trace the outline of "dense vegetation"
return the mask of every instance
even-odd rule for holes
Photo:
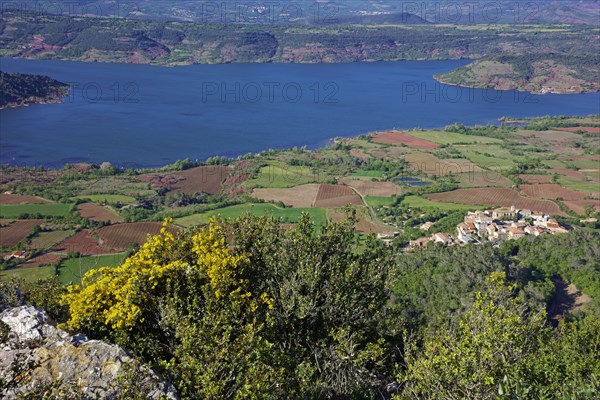
[[[55,80],[47,76],[15,73],[11,74],[0,71],[0,109],[11,106],[15,106],[34,103],[53,101],[58,101],[67,94],[68,85]]]
[[[600,322],[598,312],[600,237],[597,232],[580,230],[570,235],[522,240],[496,248],[485,246],[434,250],[406,255],[393,255],[374,240],[366,243],[359,252],[351,222],[329,225],[316,232],[306,217],[292,230],[282,229],[275,218],[244,217],[228,222],[213,220],[209,226],[176,237],[164,230],[118,267],[88,272],[81,286],[70,286],[58,304],[63,288],[48,283],[27,290],[28,301],[46,308],[70,329],[122,344],[175,384],[182,398],[420,398],[565,398],[592,399],[600,380]],[[585,308],[564,316],[568,319],[552,329],[544,312],[554,297],[553,279],[572,279],[585,286],[595,299]],[[3,285],[3,292],[11,293],[10,285]]]

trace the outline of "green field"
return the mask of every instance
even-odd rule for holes
[[[546,160],[542,162],[551,168],[566,168],[566,165],[562,162],[558,160]]]
[[[115,267],[121,264],[126,257],[126,253],[120,253],[116,254],[99,256],[89,256],[66,259],[61,262],[58,267],[58,278],[61,283],[66,284],[71,282],[75,283],[79,283],[81,279],[81,276],[90,270],[105,267]]]
[[[407,196],[403,199],[402,204],[410,207],[419,208],[436,208],[445,211],[464,211],[475,210],[479,208],[479,207],[472,205],[467,205],[451,203],[437,202],[426,199],[421,197],[415,196]]]
[[[391,206],[393,205],[396,199],[392,197],[372,196],[366,196],[366,200],[368,204],[372,207]]]
[[[365,170],[363,171],[358,171],[350,175],[350,176],[355,177],[367,177],[378,178],[382,177],[385,173],[384,171],[374,170]]]
[[[6,280],[14,277],[18,279],[22,279],[27,282],[32,283],[42,279],[48,278],[54,276],[55,272],[55,266],[40,266],[42,267],[30,268],[21,268],[5,270],[0,272],[0,280]]]
[[[600,184],[595,182],[585,181],[580,180],[567,177],[561,176],[558,181],[560,185],[569,189],[591,193],[600,193]]]
[[[66,216],[69,214],[72,204],[53,203],[51,204],[30,204],[8,205],[0,205],[0,218],[17,218],[23,214],[39,214],[45,217],[48,216]]]
[[[60,231],[45,232],[41,232],[37,234],[34,238],[32,238],[28,247],[35,249],[47,249],[59,243],[65,239],[71,236],[75,233],[73,230],[64,231]]]
[[[479,136],[467,135],[452,132],[438,131],[420,131],[416,130],[406,132],[407,134],[425,140],[444,145],[447,144],[455,144],[459,143],[468,144],[473,144],[477,143],[482,144],[500,144],[501,140],[493,138]]]
[[[566,163],[571,164],[575,166],[579,169],[600,169],[600,161],[592,160],[569,160],[571,161],[566,161]]]
[[[84,195],[78,196],[71,198],[74,200],[86,200],[97,203],[105,203],[114,204],[118,203],[125,204],[131,204],[135,202],[135,200],[133,197],[124,195],[106,194],[100,195]]]
[[[326,222],[326,217],[325,210],[317,208],[279,208],[272,204],[243,204],[210,211],[203,213],[180,218],[175,220],[176,224],[187,227],[206,224],[211,217],[220,216],[224,218],[235,218],[246,213],[258,216],[267,215],[271,215],[278,218],[282,218],[286,223],[293,223],[298,221],[302,213],[308,213],[316,225],[324,225]]]
[[[470,145],[468,146],[459,146],[458,148],[460,151],[467,159],[483,168],[494,170],[504,170],[512,168],[515,164],[515,161],[520,161],[525,158],[511,155],[508,151],[497,146],[489,145]]]
[[[302,166],[291,166],[279,161],[271,161],[268,165],[261,168],[257,177],[246,182],[245,186],[249,188],[263,187],[268,188],[285,188],[292,187],[308,183],[318,182],[322,178],[313,172],[310,168]]]

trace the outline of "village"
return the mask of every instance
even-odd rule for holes
[[[513,207],[481,211],[470,211],[465,217],[463,222],[457,225],[454,235],[446,233],[435,233],[429,236],[410,241],[408,249],[424,249],[431,243],[438,243],[447,246],[474,244],[482,244],[486,242],[490,242],[497,246],[504,241],[519,239],[528,235],[537,236],[544,234],[561,234],[566,233],[570,231],[548,215],[540,212],[524,209],[520,210]],[[421,230],[428,231],[434,224],[429,222],[421,226]]]

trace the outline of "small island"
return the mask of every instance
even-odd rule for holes
[[[16,73],[11,74],[0,71],[0,109],[10,108],[35,104],[57,103],[62,102],[62,98],[68,95],[69,85],[53,79],[47,76]]]

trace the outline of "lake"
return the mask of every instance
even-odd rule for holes
[[[4,164],[57,167],[80,161],[99,163],[106,161],[125,167],[155,167],[186,158],[203,160],[215,155],[232,157],[251,152],[300,146],[314,148],[328,144],[331,138],[394,128],[435,128],[458,122],[468,125],[497,123],[501,116],[528,117],[557,114],[566,115],[583,115],[598,113],[600,94],[570,95],[533,95],[512,91],[480,90],[443,85],[433,80],[433,75],[465,65],[468,61],[441,61],[334,64],[248,64],[198,65],[172,68],[143,65],[90,63],[49,60],[25,60],[1,58],[0,67],[3,71],[44,74],[73,85],[70,96],[61,104],[36,105],[0,111],[0,162]]]

